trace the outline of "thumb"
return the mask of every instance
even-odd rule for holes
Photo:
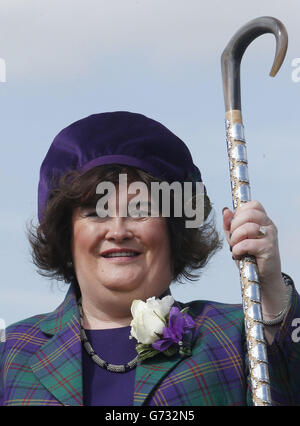
[[[224,207],[222,211],[223,219],[223,228],[226,239],[229,244],[230,244],[230,235],[231,221],[234,215],[234,214],[228,207]]]

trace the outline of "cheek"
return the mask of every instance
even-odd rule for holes
[[[141,232],[142,238],[146,246],[151,250],[151,249],[156,252],[159,252],[165,256],[169,256],[170,250],[169,237],[167,225],[166,220],[162,218],[154,219],[150,222],[147,225]]]
[[[95,241],[95,229],[91,226],[87,226],[86,223],[83,227],[83,224],[78,223],[76,224],[75,224],[73,228],[72,249],[73,252],[76,256],[76,253],[91,250],[93,246],[93,242]]]

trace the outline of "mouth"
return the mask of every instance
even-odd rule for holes
[[[112,250],[108,250],[101,253],[101,256],[108,259],[120,259],[125,260],[135,258],[137,257],[142,253],[135,250],[129,249],[124,249],[120,250],[116,249],[110,249]]]
[[[103,255],[104,258],[130,258],[139,256],[139,254],[138,253],[134,254],[130,253],[131,254],[122,252],[120,253],[114,253],[106,255]]]

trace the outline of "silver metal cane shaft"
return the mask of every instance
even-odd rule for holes
[[[251,200],[246,144],[242,119],[240,89],[240,62],[247,47],[257,37],[265,33],[273,33],[276,38],[276,50],[274,62],[271,70],[270,75],[275,76],[283,61],[286,53],[288,39],[286,29],[279,20],[271,17],[263,17],[252,20],[242,27],[230,40],[222,55],[222,70],[224,97],[225,102],[226,136],[233,205],[234,210],[242,204]],[[253,404],[257,406],[265,406],[272,405],[270,387],[267,353],[262,314],[259,275],[255,257],[245,255],[239,263],[240,276],[248,353]]]

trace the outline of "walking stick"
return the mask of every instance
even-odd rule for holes
[[[240,62],[247,47],[257,37],[265,33],[274,33],[276,40],[276,52],[270,75],[275,76],[283,61],[286,53],[288,40],[286,29],[280,21],[271,17],[260,17],[249,22],[237,31],[231,39],[223,52],[221,57],[226,123],[226,136],[233,204],[234,211],[241,204],[251,200],[248,172],[246,148],[241,110],[240,81]],[[246,255],[239,262],[240,279],[242,292],[243,306],[249,362],[249,367],[252,391],[253,405],[258,406],[266,406],[271,405],[270,384],[269,379],[267,354],[262,317],[260,288],[258,271],[255,256]]]

